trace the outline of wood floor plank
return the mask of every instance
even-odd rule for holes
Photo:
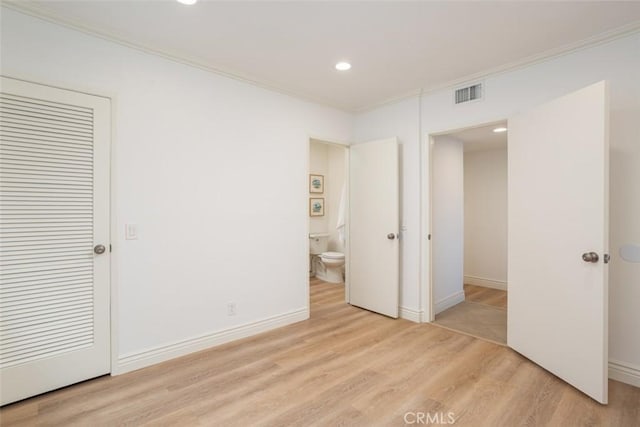
[[[392,319],[344,304],[344,285],[325,283],[316,279],[310,285],[311,316],[308,320],[116,377],[102,377],[0,408],[0,425],[5,426],[115,426],[393,426],[412,425],[420,414],[445,421],[450,413],[459,426],[607,426],[638,427],[640,418],[640,389],[610,380],[610,405],[600,405],[575,389],[508,348],[432,325]],[[483,304],[503,305],[496,293],[472,288],[468,294]]]

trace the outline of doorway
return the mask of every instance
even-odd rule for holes
[[[431,149],[432,181],[432,228],[433,240],[432,249],[433,311],[436,324],[464,333],[505,345],[507,341],[507,136],[507,121],[448,132],[434,136]]]
[[[315,279],[310,284],[310,295],[314,294],[312,287],[319,283],[333,287],[342,285],[345,303],[397,319],[399,312],[399,248],[400,178],[399,145],[396,137],[360,143],[349,146],[311,138],[309,147],[308,188],[308,238],[309,274]],[[310,306],[311,316],[314,310],[312,299]]]
[[[608,146],[608,125],[609,121],[608,82],[601,81],[512,115],[508,120],[508,325],[507,342],[508,346],[601,403],[607,403],[608,323],[608,264],[610,260],[608,237]],[[435,137],[449,132],[430,134],[423,152],[424,168],[431,166],[430,173],[423,175],[423,225],[427,231],[422,248],[422,290],[426,319],[434,322],[433,263],[431,234],[433,229],[432,198],[433,167],[431,158]]]
[[[309,255],[308,260],[310,307],[312,313],[319,303],[323,303],[323,296],[341,294],[343,301],[348,302],[348,288],[347,284],[348,264],[347,236],[348,224],[348,151],[346,146],[337,143],[311,138],[309,142],[309,163],[307,183],[308,189],[308,219]]]

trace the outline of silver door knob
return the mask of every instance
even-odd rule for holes
[[[389,233],[387,236],[388,239],[390,240],[394,240],[396,237],[395,233]]]
[[[590,252],[582,254],[582,257],[583,261],[591,263],[597,263],[599,259],[599,257],[597,253],[593,252]]]
[[[103,245],[99,244],[94,247],[94,252],[99,255],[99,254],[103,254],[106,250],[106,247]]]

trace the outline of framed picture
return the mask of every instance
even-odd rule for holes
[[[310,174],[309,177],[309,192],[312,193],[323,193],[324,191],[324,177],[325,176],[321,175]]]
[[[324,209],[325,199],[323,198],[310,198],[309,201],[309,215],[312,217],[320,216],[324,216]]]

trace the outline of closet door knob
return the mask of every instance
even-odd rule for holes
[[[396,237],[395,233],[389,233],[387,236],[388,239],[390,240],[394,240]]]
[[[599,259],[599,257],[597,253],[593,252],[590,252],[582,254],[582,257],[583,261],[590,263],[597,263]]]

